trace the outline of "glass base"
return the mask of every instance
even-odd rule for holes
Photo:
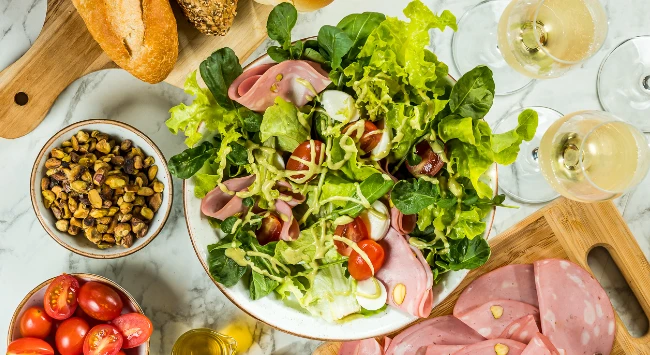
[[[554,122],[563,117],[561,113],[552,109],[544,107],[526,107],[507,113],[497,124],[493,130],[494,134],[507,132],[517,127],[519,114],[527,109],[533,109],[539,114],[538,127],[534,138],[529,142],[524,141],[520,147],[520,151],[515,162],[507,167],[499,165],[498,170],[499,187],[512,198],[519,201],[529,203],[545,203],[560,196],[546,181],[537,162],[539,145],[543,135]]]
[[[626,40],[609,53],[601,65],[598,76],[597,92],[602,108],[646,131],[650,130],[650,123],[648,119],[650,115],[650,36],[641,36]]]
[[[508,95],[516,92],[526,87],[534,81],[511,68],[506,62],[498,48],[497,35],[498,24],[502,13],[511,0],[489,0],[480,3],[462,16],[458,23],[458,31],[454,33],[452,40],[452,53],[454,62],[458,71],[463,74],[480,65],[486,65],[493,71],[496,88],[496,95]]]

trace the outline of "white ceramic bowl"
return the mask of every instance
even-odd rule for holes
[[[36,287],[26,295],[16,309],[13,315],[8,329],[7,344],[20,338],[20,320],[24,312],[31,307],[43,307],[43,301],[46,289],[54,279],[54,277],[45,281]],[[124,306],[122,313],[139,313],[144,314],[143,310],[134,298],[122,287],[113,281],[98,275],[81,273],[71,274],[82,282],[96,281],[105,284],[113,288],[120,296],[123,302]],[[150,341],[147,342],[135,348],[123,350],[126,355],[148,355],[150,350]],[[50,344],[55,348],[54,344]]]
[[[195,251],[206,272],[225,295],[239,308],[253,317],[275,328],[294,335],[306,338],[328,341],[343,341],[361,339],[386,335],[400,330],[414,323],[418,318],[389,306],[384,313],[367,318],[361,318],[341,324],[331,323],[289,307],[273,294],[259,300],[254,301],[249,298],[248,286],[241,282],[232,287],[227,288],[215,281],[210,274],[207,259],[207,251],[208,245],[216,243],[220,237],[219,232],[210,226],[208,220],[200,211],[201,200],[194,196],[194,180],[185,180],[183,187],[184,208],[187,226]],[[444,300],[458,287],[469,271],[465,270],[448,273],[438,285],[434,286],[434,307]],[[496,163],[487,174],[491,181],[494,192],[498,191]],[[268,56],[264,55],[247,66],[245,70],[252,67],[273,62]],[[486,218],[487,227],[483,237],[487,238],[492,227],[495,211],[494,208]]]
[[[165,157],[155,144],[144,134],[130,125],[117,121],[96,119],[78,122],[64,128],[47,141],[35,161],[31,175],[31,197],[34,210],[41,224],[49,235],[59,244],[72,252],[88,257],[102,259],[118,258],[134,253],[149,244],[161,231],[171,211],[173,196],[173,186],[171,177],[168,170]],[[164,184],[163,199],[161,206],[150,223],[148,233],[142,238],[135,238],[134,244],[129,248],[118,246],[102,250],[85,238],[81,232],[76,236],[72,236],[55,228],[56,219],[51,211],[45,208],[40,184],[41,178],[45,176],[46,169],[44,165],[53,147],[61,147],[63,142],[69,139],[80,130],[89,131],[96,130],[109,135],[119,141],[130,139],[135,147],[140,148],[145,155],[153,157],[158,168],[156,178]]]

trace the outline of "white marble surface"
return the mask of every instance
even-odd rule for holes
[[[251,319],[231,304],[210,281],[195,256],[184,224],[180,181],[176,180],[174,208],[163,232],[145,249],[127,258],[106,261],[87,259],[71,253],[57,245],[45,232],[36,220],[29,198],[29,176],[31,165],[43,143],[59,129],[73,122],[93,118],[108,118],[127,122],[141,129],[157,142],[167,158],[183,149],[182,138],[171,135],[164,125],[169,108],[188,98],[181,90],[165,84],[151,85],[143,84],[121,70],[109,70],[90,75],[75,82],[60,96],[46,119],[36,130],[24,137],[14,140],[0,140],[0,164],[4,172],[0,177],[0,186],[4,187],[0,209],[0,336],[0,350],[5,349],[5,335],[13,311],[25,294],[43,280],[63,272],[87,272],[99,274],[115,280],[132,293],[152,319],[156,329],[152,338],[152,354],[169,354],[175,339],[187,329],[199,327],[220,328],[234,321],[246,323],[254,333],[255,343],[249,354],[309,354],[319,342],[303,340],[274,330]],[[559,79],[535,83],[524,91],[508,97],[498,97],[487,119],[492,124],[509,110],[517,107],[538,105],[551,107],[565,113],[583,109],[599,109],[595,88],[598,66],[608,51],[623,40],[633,36],[650,33],[646,25],[650,2],[643,0],[604,0],[610,20],[610,31],[604,47],[596,56],[580,67]],[[36,37],[45,17],[45,0],[0,0],[0,69],[4,68],[25,52]],[[332,5],[318,12],[301,15],[293,34],[295,39],[316,34],[322,24],[335,24],[345,15],[352,12],[379,11],[394,16],[400,15],[408,0],[336,0]],[[646,256],[650,256],[650,179],[646,179],[634,193],[617,201]],[[624,288],[625,282],[602,252],[596,252],[592,267],[612,297],[619,314],[628,319],[643,319],[640,309],[630,305],[630,294]],[[492,233],[497,234],[541,207],[508,201],[521,207],[515,210],[499,209]],[[458,17],[480,0],[424,0],[433,10],[451,9]],[[457,75],[451,61],[451,33],[436,34],[432,45],[440,59],[449,64],[453,75]],[[640,321],[629,328],[641,334],[648,323]],[[650,117],[634,121],[645,129],[650,131]],[[265,43],[256,53],[261,54],[269,44]]]

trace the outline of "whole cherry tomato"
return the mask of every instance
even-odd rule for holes
[[[383,247],[371,239],[363,240],[357,243],[358,247],[364,252],[366,253],[371,262],[374,269],[375,273],[383,266],[385,254]],[[371,268],[360,255],[360,254],[353,250],[348,260],[348,269],[351,276],[358,281],[369,279],[373,274]]]
[[[116,355],[120,350],[123,344],[123,337],[115,326],[107,324],[102,324],[94,327],[90,330],[85,339],[83,345],[83,355]]]
[[[343,237],[348,239],[356,243],[369,238],[369,235],[363,219],[357,216],[353,221],[347,224],[337,226],[335,231],[335,235]],[[334,243],[337,249],[340,254],[345,256],[349,256],[353,249],[348,245],[344,243],[339,241],[335,241]]]
[[[43,308],[39,307],[31,307],[25,311],[20,320],[20,332],[23,337],[31,337],[45,339],[51,332],[53,325],[53,319],[47,314]]]
[[[286,169],[290,171],[297,171],[310,170],[308,165],[297,159],[301,159],[307,162],[312,162],[312,143],[313,141],[314,158],[313,162],[317,165],[321,165],[321,151],[323,147],[323,143],[317,140],[309,140],[300,144],[293,152],[286,165]],[[306,176],[303,174],[294,174],[289,177],[294,180],[302,179]],[[308,181],[312,180],[316,175],[312,174]]]
[[[261,224],[260,228],[256,232],[256,234],[258,241],[261,245],[265,245],[271,242],[280,240],[280,238],[282,227],[282,223],[279,217],[276,213],[269,213],[269,215],[263,218]]]
[[[9,344],[7,350],[7,355],[54,355],[54,350],[48,343],[41,339],[28,337],[24,337],[26,338],[21,338],[14,341]]]
[[[123,336],[124,342],[122,346],[125,349],[134,348],[148,341],[153,331],[153,324],[147,317],[139,313],[128,313],[118,317],[111,322],[120,332]]]
[[[47,289],[44,296],[44,310],[50,317],[59,320],[63,320],[72,316],[77,308],[77,296],[79,289],[79,281],[71,275],[64,274],[54,279]]]
[[[62,322],[57,329],[55,339],[56,348],[61,355],[81,355],[83,352],[83,348],[84,340],[90,329],[89,324],[83,319],[79,317],[72,317]]]
[[[375,124],[368,120],[364,120],[364,130],[362,135],[359,141],[360,148],[364,153],[368,153],[372,151],[379,143],[381,139],[381,132]],[[344,134],[352,124],[353,125],[356,123],[350,123],[343,130]]]
[[[417,164],[413,166],[409,164],[407,159],[406,165],[409,172],[413,175],[417,177],[424,175],[427,175],[433,177],[443,168],[444,162],[440,156],[433,151],[427,141],[422,141],[415,146],[415,152],[422,160]]]
[[[109,321],[114,319],[120,315],[123,307],[123,303],[118,293],[109,286],[98,282],[86,282],[81,288],[79,292],[78,299],[79,305],[86,314],[93,318],[104,321]]]

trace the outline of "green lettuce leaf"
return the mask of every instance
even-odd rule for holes
[[[316,275],[310,289],[305,294],[301,302],[312,315],[320,317],[331,322],[341,319],[350,314],[359,312],[361,309],[357,301],[353,291],[353,286],[351,277],[345,277],[345,268],[339,264],[333,264],[328,267],[320,269]]]
[[[344,31],[352,41],[352,45],[350,50],[347,55],[348,59],[352,59],[356,58],[371,32],[382,22],[387,18],[384,14],[373,12],[366,12],[359,14],[351,14],[345,17],[338,23],[337,27]]]
[[[413,106],[402,103],[392,105],[386,117],[386,125],[394,130],[391,150],[397,160],[401,159],[407,154],[409,150],[427,131],[429,127],[429,123],[446,107],[448,101],[444,100],[433,99],[425,102],[417,106]]]
[[[508,165],[513,163],[516,159],[519,152],[522,141],[529,141],[533,139],[535,134],[538,123],[538,116],[537,112],[531,109],[526,109],[518,117],[518,126],[514,129],[510,131],[492,136],[492,148],[494,152],[494,157],[496,162],[503,165]]]
[[[292,152],[296,149],[298,145],[310,138],[310,129],[302,125],[298,118],[298,109],[291,103],[285,101],[278,96],[275,100],[275,104],[267,109],[264,114],[260,129],[261,135],[261,140],[265,141],[272,137],[276,137],[277,143],[279,148],[288,152]]]
[[[482,118],[487,114],[493,103],[495,88],[492,72],[487,66],[478,66],[463,75],[453,87],[450,98],[449,105],[451,112],[462,117],[470,117],[476,119]]]
[[[323,201],[328,199],[332,197],[352,197],[356,191],[354,183],[336,175],[332,174],[327,174],[322,187],[320,195],[320,200]],[[332,201],[331,203],[336,207],[344,207],[347,203],[347,201]]]
[[[394,186],[391,192],[391,200],[395,207],[403,213],[409,215],[418,213],[422,210],[436,203],[440,197],[440,191],[438,186],[428,181],[421,179],[413,179],[409,180],[401,180]]]

